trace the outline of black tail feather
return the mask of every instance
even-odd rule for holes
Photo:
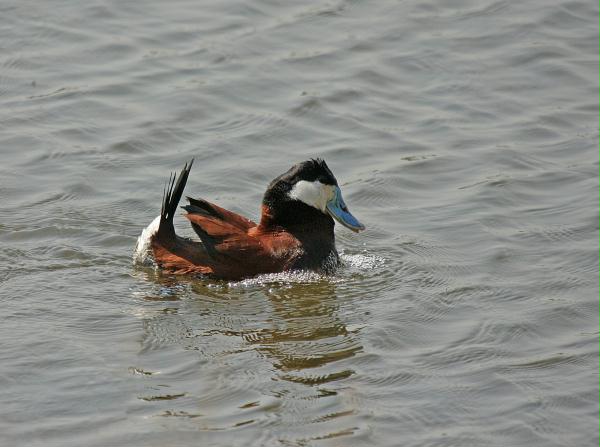
[[[177,178],[175,173],[171,173],[169,180],[164,188],[159,229],[159,233],[165,234],[165,232],[174,233],[173,220],[178,204],[182,196],[194,159],[189,162],[189,166],[187,162]]]

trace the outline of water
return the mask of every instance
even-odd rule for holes
[[[0,5],[0,245],[0,340],[0,443],[4,446],[168,446],[589,446],[598,444],[598,5],[587,1],[333,1],[311,2],[13,1]],[[278,275],[233,283],[174,278],[132,265],[131,254],[140,231],[159,213],[163,182],[193,156],[196,160],[186,191],[256,219],[266,183],[297,161],[322,155],[338,178],[350,209],[368,228],[359,235],[338,227],[336,237],[346,265],[333,277]],[[177,218],[178,232],[189,234],[185,220]]]

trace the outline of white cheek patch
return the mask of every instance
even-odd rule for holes
[[[326,206],[328,202],[334,195],[334,186],[324,184],[318,181],[310,182],[302,180],[295,184],[289,195],[290,198],[298,200],[323,212],[326,212]]]

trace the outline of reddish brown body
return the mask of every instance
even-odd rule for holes
[[[211,214],[188,212],[185,216],[191,223],[193,228],[201,236],[203,243],[178,237],[173,233],[169,234],[158,232],[151,240],[155,262],[165,271],[176,274],[202,274],[224,279],[238,279],[264,273],[274,273],[292,269],[294,265],[302,256],[303,252],[301,243],[295,236],[281,228],[270,225],[268,208],[264,207],[260,226],[244,217],[208,202],[190,199],[197,203],[202,203],[205,209],[211,210]]]

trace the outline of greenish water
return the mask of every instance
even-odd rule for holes
[[[544,446],[589,446],[598,444],[598,4],[584,1],[376,1],[279,2],[93,1],[4,2],[0,7],[0,305],[0,444],[8,446]],[[324,157],[340,182],[347,205],[368,230],[358,235],[338,227],[337,243],[345,265],[333,278],[306,274],[270,276],[234,283],[175,278],[133,266],[131,256],[138,234],[159,212],[164,181],[193,156],[196,161],[185,191],[256,219],[267,182],[300,160]],[[180,234],[192,234],[183,218],[175,222]]]

